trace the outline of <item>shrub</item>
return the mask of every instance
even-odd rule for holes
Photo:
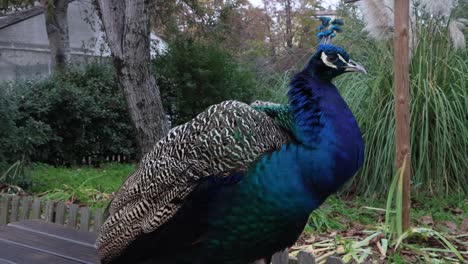
[[[157,57],[154,61],[154,67],[157,81],[167,114],[169,115],[173,125],[177,125],[185,122],[204,110],[209,106],[230,99],[234,99],[247,102],[251,100],[257,84],[249,69],[235,61],[235,59],[226,52],[215,46],[210,44],[198,43],[192,40],[180,37],[170,43],[168,52]]]
[[[6,84],[2,86],[10,86],[10,90],[1,88],[0,91],[6,95],[0,102],[0,122],[5,123],[7,127],[0,135],[0,142],[2,150],[0,153],[2,160],[10,162],[18,160],[21,155],[33,160],[55,164],[73,164],[81,162],[84,157],[92,157],[94,162],[99,162],[106,156],[118,154],[123,154],[131,157],[135,155],[135,143],[133,135],[133,128],[126,110],[126,103],[115,81],[114,74],[112,68],[99,65],[88,65],[85,70],[73,70],[63,76],[54,76],[41,80],[18,81],[11,84]]]
[[[23,159],[23,157],[31,155],[37,146],[47,143],[52,137],[52,131],[49,125],[39,120],[34,119],[19,110],[19,103],[26,88],[31,83],[27,82],[16,83],[18,84],[8,83],[3,83],[0,87],[0,171],[8,168],[7,163]]]
[[[116,82],[113,68],[100,65],[89,65],[83,70],[74,69],[63,75],[52,76],[41,80],[27,80],[0,84],[0,159],[4,164],[3,169],[10,163],[23,159],[54,164],[72,165],[81,162],[84,157],[91,157],[94,163],[100,163],[104,157],[119,154],[135,157],[136,149],[133,127],[128,114],[125,100]],[[177,125],[189,120],[210,105],[229,99],[247,101],[251,99],[253,91],[257,85],[249,70],[241,66],[227,53],[213,46],[179,38],[171,44],[169,52],[158,57],[154,62],[156,76],[166,110],[171,117],[172,124]]]

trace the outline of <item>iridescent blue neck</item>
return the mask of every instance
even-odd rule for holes
[[[342,98],[337,89],[329,80],[320,79],[309,73],[304,71],[295,75],[291,82],[288,94],[291,111],[293,112],[296,126],[296,138],[303,144],[312,147],[317,147],[321,144],[325,144],[329,140],[334,140],[336,135],[334,130],[333,123],[340,122],[344,119],[348,119],[352,114],[347,105]]]
[[[304,152],[299,159],[305,171],[311,171],[310,177],[306,177],[312,186],[318,184],[328,191],[333,192],[346,181],[355,174],[358,169],[363,165],[364,147],[362,136],[358,125],[352,113],[334,85],[330,81],[317,78],[303,70],[292,79],[288,95],[291,110],[295,120],[295,135],[300,144],[305,147]]]

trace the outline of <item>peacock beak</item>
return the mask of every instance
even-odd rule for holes
[[[344,67],[346,72],[359,72],[367,74],[367,72],[365,68],[359,64],[352,60],[349,60],[346,66]]]

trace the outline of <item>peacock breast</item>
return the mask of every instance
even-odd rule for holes
[[[226,187],[224,191],[218,193],[216,198],[217,202],[210,215],[210,234],[203,247],[210,252],[224,252],[219,256],[218,263],[234,263],[240,257],[249,261],[272,255],[276,252],[292,245],[298,238],[307,222],[309,214],[323,202],[322,198],[312,195],[303,182],[301,167],[298,162],[298,156],[303,154],[299,146],[292,144],[285,145],[279,150],[264,156],[249,168],[242,180],[237,184]]]

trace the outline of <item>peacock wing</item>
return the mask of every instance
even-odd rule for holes
[[[291,140],[288,133],[263,111],[258,111],[246,104],[235,101],[226,101],[210,107],[186,124],[176,127],[169,131],[168,135],[157,143],[152,151],[145,156],[136,172],[131,175],[116,194],[109,208],[110,216],[102,226],[96,245],[103,261],[109,260],[117,256],[140,234],[152,232],[171,218],[181,206],[185,197],[197,186],[200,178],[208,176],[224,177],[235,171],[246,171],[249,165],[265,153],[278,149],[284,144]]]
[[[293,115],[288,104],[279,104],[270,102],[262,101],[255,101],[249,105],[257,111],[264,112],[266,114],[278,125],[288,133],[294,138],[295,132],[295,124]]]

